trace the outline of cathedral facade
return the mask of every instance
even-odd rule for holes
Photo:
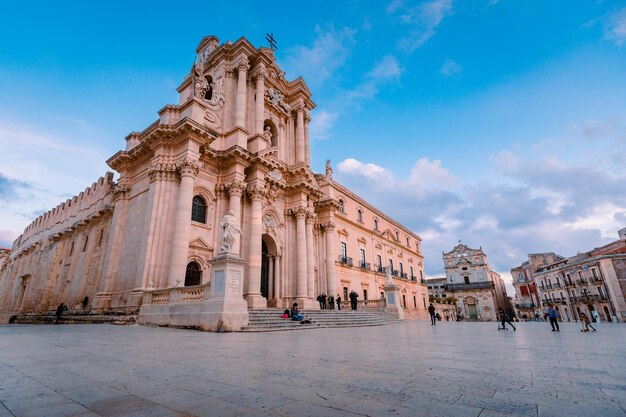
[[[423,261],[421,238],[333,180],[330,163],[323,174],[314,173],[310,167],[309,113],[316,107],[302,77],[289,82],[277,64],[272,49],[254,47],[245,38],[222,44],[212,35],[201,40],[193,66],[178,89],[179,103],[162,107],[157,120],[143,131],[128,134],[125,147],[106,162],[119,176],[116,182],[109,172],[90,187],[31,222],[9,250],[0,253],[0,317],[5,323],[11,315],[54,309],[60,302],[98,312],[139,312],[145,292],[157,289],[207,286],[211,278],[211,259],[218,253],[221,240],[220,221],[229,211],[239,222],[241,231],[233,245],[245,263],[244,296],[249,309],[284,308],[298,301],[303,308],[319,308],[316,298],[321,292],[346,299],[349,292],[356,291],[360,300],[381,300],[388,266],[401,295],[400,302],[407,317],[426,317],[427,291],[423,281]]]
[[[507,295],[504,282],[500,275],[490,269],[486,255],[481,248],[473,249],[460,243],[452,251],[443,254],[444,267],[446,275],[446,282],[443,286],[449,296],[456,298],[459,316],[466,320],[489,321],[494,321],[498,319],[498,312],[501,308],[509,317],[513,318],[513,310]]]

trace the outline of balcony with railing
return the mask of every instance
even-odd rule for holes
[[[479,282],[463,284],[444,284],[444,288],[449,291],[459,291],[489,289],[494,289],[494,284],[490,281],[486,281],[484,282]]]
[[[375,267],[377,272],[381,273],[385,273],[384,267],[380,265],[376,265]]]
[[[391,271],[391,275],[397,277],[399,276],[399,271],[397,270],[392,269]]]
[[[545,287],[545,289],[552,289],[553,285],[552,287],[552,284],[546,284]]]
[[[412,275],[411,274],[410,279],[411,281],[416,282],[417,282],[417,277]]]
[[[362,261],[360,261],[359,264],[359,268],[364,270],[368,270],[368,272],[371,268],[371,267],[370,263]]]
[[[353,259],[349,257],[343,256],[339,256],[339,260],[340,264],[348,266],[353,266]]]
[[[408,279],[408,277],[407,273],[401,273],[400,276],[400,278],[404,279]]]

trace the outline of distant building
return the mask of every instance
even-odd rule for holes
[[[468,320],[493,321],[497,319],[498,309],[502,308],[508,315],[513,315],[512,307],[506,293],[504,282],[499,274],[491,270],[485,253],[480,249],[472,249],[463,244],[459,244],[450,252],[443,254],[444,267],[446,274],[446,282],[445,287],[446,293],[456,298],[461,317]]]
[[[433,297],[437,299],[443,299],[449,296],[445,287],[447,283],[447,278],[443,277],[436,278],[432,278],[426,279],[426,283],[428,290],[429,297]]]
[[[556,262],[565,258],[554,253],[544,253],[528,254],[528,260],[519,266],[511,269],[511,274],[516,294],[514,306],[517,317],[525,319],[533,319],[544,314],[541,307],[540,295],[534,279],[534,272],[538,270],[541,266]]]
[[[595,321],[615,321],[622,322],[626,321],[626,228],[618,231],[619,239],[601,247],[567,258],[560,257],[554,262],[548,263],[537,268],[533,273],[535,283],[539,292],[542,309],[549,305],[555,305],[558,310],[563,321],[578,321],[582,311]]]

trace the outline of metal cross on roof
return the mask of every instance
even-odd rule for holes
[[[268,42],[271,49],[276,50],[277,48],[277,43],[273,36],[273,33],[267,33],[266,35],[266,39]]]

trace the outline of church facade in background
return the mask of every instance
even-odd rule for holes
[[[158,120],[142,131],[127,135],[125,148],[106,161],[120,176],[108,173],[83,192],[37,218],[22,232],[9,251],[0,252],[0,318],[6,322],[11,315],[52,310],[62,301],[71,307],[81,306],[93,312],[136,313],[140,308],[146,292],[167,288],[208,286],[211,278],[211,259],[218,254],[222,240],[220,222],[229,211],[238,220],[241,230],[232,244],[245,263],[243,294],[249,309],[284,308],[296,302],[306,309],[320,308],[316,298],[321,292],[345,299],[354,290],[361,300],[380,300],[385,286],[385,269],[389,267],[406,317],[426,317],[427,290],[423,283],[423,258],[420,237],[333,180],[330,162],[322,175],[310,169],[309,113],[316,107],[302,77],[289,82],[276,62],[272,48],[256,48],[244,38],[222,44],[213,36],[205,37],[197,48],[197,59],[179,88],[180,102],[161,108]]]

